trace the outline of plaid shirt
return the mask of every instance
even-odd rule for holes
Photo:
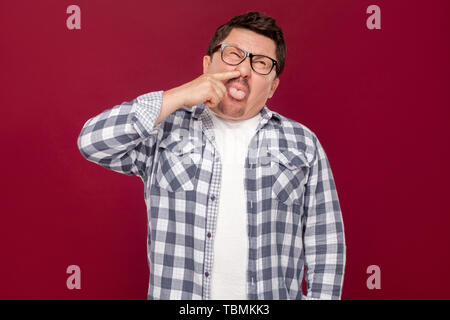
[[[203,104],[178,109],[155,127],[162,103],[162,90],[142,95],[131,102],[125,102],[101,113],[86,122],[78,138],[78,146],[85,159],[122,174],[139,176],[144,184],[148,218],[147,250],[150,273],[148,299],[210,299],[210,273],[213,263],[213,240],[220,198],[221,162],[215,143],[214,127],[208,107]],[[346,248],[341,210],[331,170],[325,153],[315,134],[303,125],[280,115],[264,106],[260,111],[262,118],[250,143],[245,165],[245,185],[247,204],[249,258],[247,272],[247,285],[248,299],[340,299],[342,290]],[[302,294],[301,285],[304,273],[307,284],[307,296]]]

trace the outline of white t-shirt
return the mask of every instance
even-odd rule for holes
[[[245,186],[245,162],[250,141],[254,136],[261,117],[259,113],[252,118],[238,121],[228,120],[222,118],[209,109],[215,127],[214,132],[222,166],[221,185],[219,198],[219,210],[217,218],[215,235],[213,233],[214,249],[213,267],[211,274],[211,300],[247,300],[247,295],[248,234],[246,195]]]

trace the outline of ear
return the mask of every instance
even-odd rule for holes
[[[203,58],[203,72],[204,74],[208,72],[209,67],[211,63],[211,57],[209,55],[205,55]]]
[[[280,81],[278,76],[272,83],[268,98],[268,99],[272,98],[272,97],[276,90],[278,86]]]

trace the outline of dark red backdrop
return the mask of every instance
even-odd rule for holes
[[[348,250],[343,299],[449,299],[450,272],[449,235],[449,131],[449,1],[360,1],[240,1],[153,1],[48,0],[44,1],[2,1],[0,5],[1,73],[1,152],[0,299],[146,299],[149,272],[146,257],[146,214],[143,185],[140,179],[114,173],[86,161],[78,151],[76,141],[85,120],[105,110],[150,91],[169,89],[191,80],[202,73],[202,56],[215,29],[234,15],[255,9],[275,17],[284,31],[288,49],[285,72],[277,92],[268,104],[272,109],[300,122],[316,132],[326,151],[334,173],[343,212]],[[368,30],[366,26],[366,8],[373,3],[381,8],[381,30]],[[67,30],[66,9],[71,3],[81,7],[81,30]],[[81,267],[81,290],[68,290],[66,268],[73,264]],[[378,265],[381,270],[381,290],[369,290],[366,285],[368,265]]]

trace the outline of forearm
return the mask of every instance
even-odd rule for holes
[[[322,147],[317,139],[316,144],[317,149],[315,160],[311,167],[310,174],[306,188],[305,199],[305,213],[303,220],[305,263],[306,271],[305,276],[307,283],[307,298],[316,299],[340,299],[342,291],[344,272],[345,268],[346,248],[342,213],[334,180],[328,160]]]
[[[140,164],[140,159],[144,160],[144,152],[148,153],[150,148],[156,139],[154,127],[160,112],[162,103],[162,91],[140,96],[132,102],[125,102],[110,109],[106,110],[100,114],[88,120],[83,127],[78,138],[78,146],[81,153],[86,159],[109,169],[130,175],[137,174],[139,169],[135,166]],[[146,141],[145,145],[142,143]]]
[[[162,97],[162,102],[161,109],[159,113],[159,115],[154,125],[155,126],[156,126],[161,122],[165,120],[169,115],[177,110],[181,107],[183,106],[182,99],[179,94],[177,88],[175,88],[163,92]]]
[[[310,229],[305,232],[305,262],[306,272],[305,276],[307,283],[307,298],[314,299],[340,299],[342,292],[344,274],[345,268],[346,248],[344,232],[330,232],[322,237],[315,236],[315,231]],[[340,222],[335,222],[334,224],[339,230],[342,226]],[[324,228],[330,228],[331,224],[323,225]],[[318,228],[312,226],[309,228]]]

